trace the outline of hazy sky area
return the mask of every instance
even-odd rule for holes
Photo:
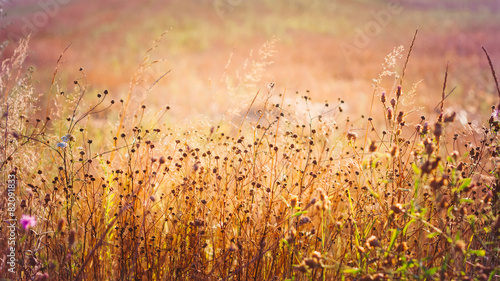
[[[342,1],[263,1],[222,0],[204,1],[128,1],[109,0],[99,1],[65,0],[13,1],[3,0],[0,41],[11,40],[2,56],[7,57],[18,39],[31,34],[29,64],[37,68],[34,77],[42,87],[48,90],[57,59],[66,48],[56,79],[61,90],[71,86],[71,82],[81,76],[78,70],[82,66],[92,92],[107,89],[117,98],[124,96],[148,49],[155,46],[149,54],[149,62],[158,61],[142,72],[133,91],[137,100],[156,106],[172,104],[172,114],[185,119],[206,115],[216,118],[229,112],[235,105],[248,103],[259,89],[265,93],[270,82],[275,83],[274,91],[293,99],[297,91],[301,94],[308,92],[317,102],[345,100],[351,113],[361,113],[369,107],[373,91],[373,81],[383,70],[384,57],[401,45],[404,49],[394,68],[386,70],[401,72],[414,33],[418,28],[418,33],[402,86],[407,92],[420,80],[413,100],[430,112],[440,100],[445,68],[449,61],[448,91],[455,88],[449,99],[449,107],[459,103],[467,118],[473,119],[483,112],[488,115],[489,107],[497,98],[488,63],[480,46],[487,48],[495,66],[500,70],[500,2],[495,0],[471,1],[460,0]],[[393,89],[395,79],[388,76],[381,85],[386,92]],[[157,84],[157,79],[170,70]]]

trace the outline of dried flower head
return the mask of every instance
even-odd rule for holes
[[[441,123],[437,122],[434,125],[434,132],[433,132],[436,139],[437,140],[439,139],[442,134],[442,127]]]
[[[57,232],[60,233],[65,225],[66,221],[64,218],[62,218],[58,221],[57,228]]]
[[[348,132],[347,135],[347,139],[350,141],[354,141],[352,142],[356,141],[357,137],[357,134],[354,132]]]
[[[295,195],[291,195],[290,204],[292,208],[295,208],[297,205],[298,201],[298,197]]]
[[[309,217],[305,216],[300,220],[299,225],[301,225],[306,224],[311,222],[311,219]]]
[[[399,154],[399,147],[397,146],[393,146],[392,148],[391,146],[390,153],[391,157],[397,157]]]
[[[372,140],[370,143],[369,150],[369,152],[375,152],[377,149],[376,141]]]
[[[429,131],[429,126],[428,122],[425,122],[422,129],[421,133],[424,135],[428,133]]]
[[[397,118],[397,122],[398,124],[402,124],[404,121],[404,113],[403,111],[399,111]]]
[[[388,107],[387,110],[387,118],[388,120],[392,120],[393,118],[393,109],[390,107]]]
[[[393,109],[396,105],[396,99],[395,98],[391,98],[390,103]]]
[[[33,266],[37,265],[37,261],[36,258],[35,258],[32,256],[28,258],[28,264],[32,266]]]
[[[456,116],[456,112],[452,112],[451,114],[447,114],[444,118],[444,122],[447,123],[455,122],[454,121]]]
[[[422,125],[418,124],[415,126],[416,131],[419,133],[423,132],[422,131],[422,127],[423,129]]]
[[[75,243],[76,236],[76,232],[73,228],[69,233],[68,239],[68,243],[70,247]]]
[[[399,84],[399,86],[397,86],[396,96],[399,98],[402,94],[402,88]]]
[[[165,163],[166,161],[165,157],[163,156],[161,156],[159,160],[159,164],[161,165]]]

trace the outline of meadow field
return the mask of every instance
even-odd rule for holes
[[[0,199],[0,280],[500,280],[500,90],[497,74],[500,68],[500,3],[492,0],[396,1],[302,1],[241,0],[155,1],[0,0],[1,37],[0,100],[0,175],[3,195]]]

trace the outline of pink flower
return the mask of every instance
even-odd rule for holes
[[[23,214],[20,221],[21,224],[24,229],[29,229],[27,228],[34,227],[36,224],[36,218],[32,216],[26,215]]]

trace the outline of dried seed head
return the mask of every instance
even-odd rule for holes
[[[389,107],[387,109],[387,118],[388,120],[392,120],[393,118],[393,109]]]
[[[155,202],[156,200],[155,196],[153,195],[152,195],[149,197],[152,202]]]
[[[425,122],[423,126],[422,131],[421,133],[425,135],[426,134],[429,132],[429,126],[428,122]]]
[[[306,224],[311,222],[311,219],[309,217],[305,216],[300,220],[299,225],[301,225]]]
[[[317,199],[316,198],[312,198],[310,202],[309,201],[309,205],[312,205],[316,203]]]
[[[441,123],[437,122],[434,125],[434,132],[433,132],[436,139],[436,140],[440,140],[439,139],[442,134],[442,127]]]
[[[296,207],[298,202],[298,197],[296,195],[292,195],[290,200],[290,204],[292,208]]]
[[[370,248],[379,247],[381,246],[376,236],[373,235],[369,237],[366,242],[366,246]]]
[[[415,126],[416,131],[419,133],[423,132],[422,131],[422,125],[418,124]]]
[[[397,118],[397,123],[399,124],[403,123],[404,112],[403,111],[399,111]]]
[[[391,147],[390,153],[391,157],[397,157],[399,152],[399,150],[398,146],[395,146]]]
[[[69,233],[68,239],[68,243],[70,247],[75,243],[76,233],[76,232],[73,228]]]
[[[391,98],[390,103],[393,108],[395,107],[396,103],[396,99],[395,98]]]
[[[62,231],[64,226],[65,226],[66,220],[63,218],[62,218],[58,221],[57,228],[57,232],[60,233]]]
[[[161,165],[165,163],[166,161],[165,157],[163,156],[161,156],[159,160],[159,164]]]
[[[25,199],[22,199],[20,205],[20,207],[24,209],[25,208],[27,207],[27,204]]]
[[[453,151],[450,156],[451,156],[451,157],[454,161],[455,162],[457,161],[459,156],[459,152],[457,151]]]
[[[46,204],[51,200],[50,196],[51,195],[47,193],[44,198],[44,200]]]
[[[350,141],[354,141],[352,142],[356,141],[357,135],[355,132],[348,132],[347,135],[347,139]]]
[[[396,96],[399,98],[402,94],[402,87],[400,86],[397,87]]]
[[[380,99],[382,103],[385,103],[386,101],[386,93],[384,92],[382,92]]]
[[[372,140],[369,147],[369,152],[375,152],[377,149],[376,141]]]
[[[454,113],[449,114],[444,117],[444,121],[445,123],[449,123],[454,122],[456,114],[456,112],[452,112]]]
[[[29,257],[28,261],[29,265],[34,266],[37,264],[37,260],[32,256],[30,257]]]

